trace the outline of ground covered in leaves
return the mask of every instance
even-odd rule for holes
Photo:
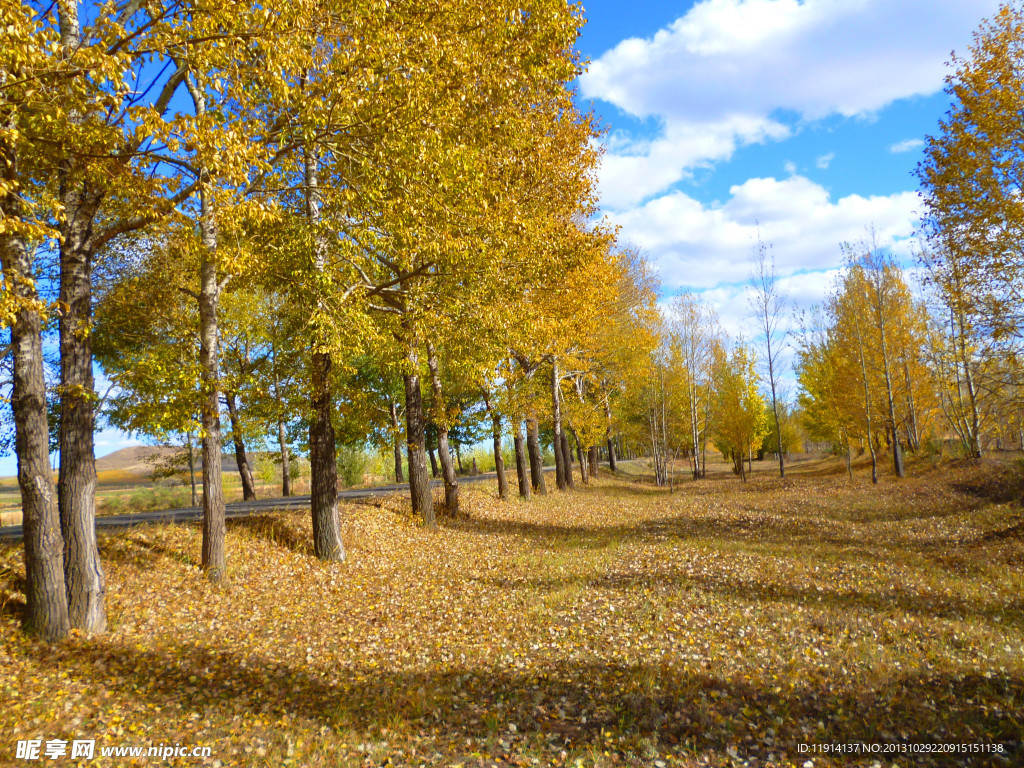
[[[445,521],[436,532],[416,526],[400,500],[342,508],[348,562],[323,565],[311,555],[309,520],[300,512],[265,515],[229,524],[230,581],[213,587],[198,572],[199,529],[191,526],[154,526],[100,535],[108,582],[109,635],[54,646],[27,639],[18,631],[23,570],[16,546],[0,548],[0,726],[0,764],[30,764],[13,758],[17,739],[95,738],[100,745],[209,745],[211,758],[170,760],[179,765],[332,766],[558,766],[1023,764],[1024,660],[1024,558],[1019,497],[1012,486],[971,465],[947,465],[872,488],[862,474],[852,483],[831,463],[776,479],[764,472],[745,485],[730,476],[680,484],[673,493],[616,479],[527,502],[501,503],[482,485],[462,489],[468,517]],[[1008,744],[1010,755],[821,754],[822,744],[950,744]]]

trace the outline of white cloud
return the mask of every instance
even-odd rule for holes
[[[827,169],[835,157],[835,152],[830,152],[817,158],[816,163],[816,168],[823,170]]]
[[[738,145],[780,140],[791,133],[787,127],[773,121],[737,117],[720,123],[698,126],[682,124],[668,126],[660,137],[651,141],[634,142],[622,134],[614,134],[610,137],[600,173],[600,193],[603,206],[612,210],[632,206],[670,186],[687,175],[689,169],[716,161],[728,160]]]
[[[802,122],[831,115],[866,116],[899,99],[940,91],[950,50],[965,47],[981,18],[998,8],[998,0],[818,0],[704,0],[651,39],[627,39],[595,60],[579,82],[582,96],[607,101],[638,119],[658,118],[664,128],[659,138],[632,145],[620,135],[610,146],[601,180],[605,208],[626,207],[670,187],[694,167],[728,159],[740,145],[786,138]],[[779,114],[797,115],[786,125]],[[623,192],[636,180],[640,183],[634,192]]]
[[[833,201],[825,188],[804,177],[796,175],[786,179],[756,178],[731,188],[728,201],[708,206],[681,192],[670,193],[631,210],[611,215],[609,220],[622,227],[622,240],[635,243],[646,251],[659,272],[664,290],[671,293],[685,287],[701,290],[718,289],[747,282],[751,256],[758,235],[772,247],[779,275],[806,289],[807,281],[801,274],[820,273],[837,267],[841,262],[840,242],[855,242],[866,237],[866,227],[874,226],[879,242],[900,251],[914,231],[919,203],[916,193],[908,192],[887,196],[852,195]]]
[[[894,144],[889,147],[889,151],[894,154],[910,152],[919,148],[923,147],[925,142],[921,139],[914,138],[912,139],[908,139]]]

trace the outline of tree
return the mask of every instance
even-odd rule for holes
[[[834,329],[829,327],[820,306],[812,306],[809,317],[805,316],[798,343],[797,360],[797,372],[800,389],[798,396],[804,427],[812,438],[828,442],[842,449],[846,456],[847,470],[853,480],[851,442],[859,434],[858,429],[860,411],[857,406],[855,383],[850,359],[843,356],[843,351],[837,342]]]
[[[966,56],[953,56],[945,90],[953,103],[936,136],[928,137],[924,160],[917,169],[926,208],[925,232],[932,246],[922,256],[946,309],[942,322],[950,326],[950,369],[957,386],[957,398],[964,397],[964,420],[958,418],[969,456],[980,457],[981,391],[986,389],[1007,402],[1009,410],[1020,406],[1019,391],[1006,383],[1021,380],[1021,351],[1024,340],[1024,215],[1020,202],[1021,179],[1024,174],[1024,142],[1012,116],[1024,111],[1024,8],[1018,0],[1008,1],[976,31]],[[1004,370],[1010,374],[981,381],[978,377]]]
[[[1021,235],[1024,230],[1024,214],[1019,203],[1020,179],[1024,169],[1024,142],[1012,121],[1004,117],[1024,110],[1024,9],[1018,1],[1005,2],[993,18],[984,22],[975,35],[967,57],[953,56],[954,72],[946,77],[946,92],[953,103],[946,119],[940,122],[940,134],[927,139],[926,157],[918,169],[928,214],[927,231],[942,247],[934,255],[957,262],[957,280],[948,290],[965,291],[982,305],[988,333],[994,341],[1015,347],[1024,332],[1024,252]]]
[[[121,430],[161,441],[192,444],[192,436],[199,434],[202,399],[196,305],[183,289],[194,284],[183,279],[182,260],[188,258],[188,252],[171,239],[156,242],[140,239],[132,245],[130,258],[118,261],[115,275],[103,270],[97,288],[97,301],[94,317],[95,357],[114,386],[104,406],[104,416]]]
[[[781,376],[783,369],[781,359],[787,347],[788,331],[785,325],[786,300],[779,287],[775,270],[774,255],[758,235],[754,256],[753,274],[751,280],[753,291],[750,301],[757,323],[764,352],[764,380],[768,386],[778,457],[780,477],[785,477],[784,450],[780,413],[785,407],[780,401]]]
[[[756,358],[752,352],[741,340],[735,344],[730,355],[720,348],[716,351],[714,367],[714,409],[713,432],[716,445],[726,458],[732,458],[735,473],[745,481],[747,476],[744,466],[744,458],[749,459],[751,453],[759,448],[769,426],[765,403],[757,388]]]
[[[898,268],[888,254],[881,252],[877,245],[865,248],[850,276],[854,289],[862,288],[865,292],[874,331],[870,343],[875,352],[874,357],[880,361],[880,372],[884,389],[887,421],[896,475],[902,479],[905,475],[903,453],[895,410],[894,337],[897,322],[896,315],[902,307],[896,306],[901,297],[899,289],[904,288]]]
[[[672,359],[672,366],[680,377],[686,413],[687,449],[690,453],[693,479],[705,476],[705,466],[702,458],[709,420],[712,390],[712,367],[715,349],[719,346],[721,333],[716,314],[712,308],[700,302],[693,294],[685,293],[674,298],[669,309],[669,346]]]

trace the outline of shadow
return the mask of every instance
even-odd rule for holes
[[[603,498],[649,500],[655,495],[685,505],[686,498],[716,497],[721,494],[721,482],[735,483],[730,492],[734,500],[732,509],[680,513],[613,526],[539,524],[526,521],[471,518],[444,521],[444,526],[477,535],[513,535],[532,541],[539,546],[598,548],[614,543],[648,543],[670,539],[720,541],[756,546],[780,546],[822,554],[830,550],[844,556],[857,555],[879,558],[890,552],[901,556],[916,553],[945,568],[961,568],[965,565],[940,550],[951,547],[966,553],[989,534],[980,534],[977,540],[964,540],[960,534],[913,535],[865,538],[865,532],[852,526],[876,523],[940,519],[960,515],[977,507],[970,500],[953,498],[941,503],[920,504],[912,497],[895,496],[892,501],[881,491],[866,490],[873,495],[863,501],[839,505],[833,501],[816,501],[812,493],[800,499],[799,511],[791,514],[765,503],[765,491],[790,491],[795,481],[776,477],[747,483],[725,478],[690,481],[673,495],[667,489],[627,483],[577,489],[576,493],[599,493]],[[1000,534],[1006,538],[1016,537],[1016,526]]]
[[[33,644],[28,651],[41,666],[57,668],[95,689],[109,691],[140,712],[192,710],[207,722],[224,721],[226,733],[201,734],[207,744],[231,737],[230,723],[246,713],[290,721],[300,731],[318,726],[355,734],[416,733],[420,744],[450,759],[464,737],[482,739],[472,749],[486,751],[491,759],[508,758],[509,744],[492,738],[499,726],[505,738],[558,748],[610,750],[634,760],[646,743],[665,751],[719,753],[733,748],[744,758],[784,757],[802,761],[799,744],[855,743],[1006,744],[1009,760],[986,754],[901,754],[899,764],[1006,766],[1023,759],[1019,714],[1024,706],[1024,680],[1015,675],[991,678],[974,674],[900,674],[870,682],[856,677],[794,681],[793,685],[718,676],[708,670],[684,671],[669,665],[553,661],[531,671],[456,668],[441,672],[394,672],[355,665],[333,680],[314,663],[305,667],[248,659],[195,644],[180,644],[163,651],[133,651],[130,646],[109,647],[102,641],[80,640],[60,646]],[[516,723],[517,735],[508,737],[503,724]],[[133,714],[122,705],[123,717]]]
[[[1021,462],[1010,464],[985,459],[979,460],[962,459],[952,463],[954,469],[959,469],[964,476],[951,484],[955,490],[983,501],[998,504],[1005,503],[1024,504],[1024,475],[1021,471]]]
[[[168,559],[189,567],[198,566],[199,562],[194,556],[180,548],[167,546],[157,541],[150,540],[141,532],[132,532],[98,537],[97,542],[101,559],[134,566],[142,570],[153,570],[156,565],[156,556]]]
[[[227,527],[228,531],[244,532],[253,538],[260,539],[302,555],[315,556],[313,544],[309,533],[288,524],[288,522],[272,514],[260,514],[247,517],[227,519]]]
[[[27,605],[20,593],[6,598],[0,597],[0,616],[12,616],[20,625],[24,625],[27,618],[26,613]]]
[[[681,594],[692,591],[709,593],[746,603],[771,603],[797,606],[812,611],[824,610],[853,616],[854,612],[866,611],[886,615],[898,612],[930,619],[949,620],[982,619],[1003,627],[1024,628],[1024,598],[1008,602],[987,603],[942,595],[926,596],[894,584],[885,592],[859,589],[837,590],[827,586],[793,586],[764,580],[756,581],[731,579],[725,571],[712,575],[671,574],[654,572],[643,575],[610,573],[596,578],[579,577],[495,579],[485,577],[473,579],[498,588],[524,588],[545,593],[580,587],[601,588],[641,593],[646,589],[657,591],[669,587]],[[847,627],[846,623],[831,627],[841,634]]]
[[[696,516],[685,514],[637,521],[628,525],[594,526],[542,524],[525,521],[472,518],[445,521],[445,527],[482,536],[499,534],[522,537],[544,547],[598,548],[618,543],[663,541],[667,539],[720,539],[763,544],[767,543],[804,544],[818,548],[824,543],[845,547],[862,546],[862,538],[850,535],[839,535],[823,527],[820,521],[805,518],[773,519],[768,522],[761,521],[741,509],[727,516]],[[613,489],[601,489],[602,495],[616,497],[651,495],[651,491],[626,486]],[[668,493],[659,489],[657,493]]]
[[[4,566],[0,566],[0,616],[11,616],[16,618],[20,623],[24,623],[27,606],[25,596],[27,589],[27,581],[25,577],[15,570]]]

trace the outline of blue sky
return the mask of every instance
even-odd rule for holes
[[[914,172],[926,134],[935,133],[949,102],[942,90],[951,51],[965,52],[982,19],[997,10],[997,0],[707,0],[696,2],[644,2],[638,7],[608,0],[586,2],[587,23],[579,47],[592,64],[579,81],[580,101],[593,107],[609,127],[600,179],[603,212],[622,229],[622,238],[643,248],[660,274],[665,295],[693,289],[716,306],[727,331],[753,336],[747,327],[746,277],[757,232],[773,249],[783,288],[802,306],[821,299],[836,273],[841,242],[862,239],[873,226],[881,243],[908,258],[920,208]]]
[[[622,237],[642,247],[659,271],[665,295],[694,289],[716,307],[727,331],[753,336],[747,325],[746,278],[756,233],[772,245],[782,286],[800,306],[821,300],[840,261],[839,242],[861,239],[870,225],[898,253],[909,255],[919,207],[914,171],[925,136],[934,132],[949,103],[942,91],[950,51],[964,52],[982,19],[997,10],[998,0],[705,0],[696,2],[593,0],[584,4],[588,21],[578,45],[591,67],[578,83],[581,104],[593,107],[607,125],[604,162],[599,174],[604,214],[622,229]],[[97,436],[97,456],[138,442],[107,429]],[[14,456],[0,459],[0,476],[15,473]]]

